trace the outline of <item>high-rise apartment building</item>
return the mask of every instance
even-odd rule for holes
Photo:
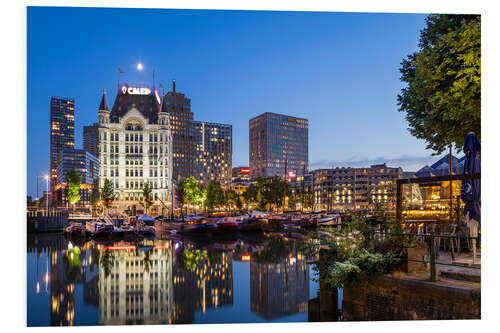
[[[173,178],[176,182],[180,179],[185,179],[190,176],[195,175],[195,148],[193,128],[193,114],[191,111],[191,100],[183,94],[176,91],[174,79],[172,89],[163,98],[165,110],[169,114],[171,129],[173,144]]]
[[[83,127],[83,146],[84,150],[88,152],[97,157],[99,157],[98,150],[98,141],[99,133],[98,129],[99,125],[98,123],[94,123],[93,125]],[[107,105],[107,100],[106,103]]]
[[[164,207],[170,202],[172,186],[172,139],[170,128],[169,117],[156,90],[146,86],[140,86],[122,85],[119,90],[110,112],[104,92],[98,112],[98,150],[100,169],[99,174],[100,184],[102,188],[105,179],[111,180],[117,196],[116,204],[128,205],[142,202],[143,189],[145,182],[150,182],[153,188],[153,198],[158,206]],[[158,200],[163,200],[163,205],[158,204]]]
[[[74,148],[74,113],[75,101],[72,99],[52,96],[50,103],[50,166],[50,192],[53,193],[57,182],[57,169],[59,161],[59,155],[62,150]]]
[[[193,127],[194,131],[196,152],[195,159],[196,172],[195,177],[201,185],[207,185],[212,180],[218,181],[222,187],[227,188],[231,185],[232,169],[232,125],[213,123],[198,121],[193,121]]]
[[[251,179],[255,179],[259,177],[269,177],[277,175],[284,179],[292,178],[303,173],[308,171],[308,120],[301,118],[267,112],[249,120],[249,155]]]

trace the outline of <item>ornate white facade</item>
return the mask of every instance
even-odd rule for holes
[[[100,167],[99,173],[100,187],[104,185],[105,178],[112,181],[117,197],[116,203],[125,205],[142,202],[144,184],[149,181],[152,186],[153,197],[155,201],[161,200],[164,205],[170,205],[172,197],[172,138],[168,113],[163,111],[157,93],[143,96],[128,96],[120,90],[117,96],[112,111],[108,109],[105,94],[98,111],[98,147]]]

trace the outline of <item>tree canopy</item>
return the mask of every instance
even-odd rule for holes
[[[102,201],[104,206],[108,209],[109,209],[110,205],[113,200],[115,200],[115,194],[113,184],[110,180],[106,178],[104,182],[103,186],[100,192]]]
[[[198,183],[194,177],[195,176],[190,176],[179,184],[179,202],[183,204],[185,203],[189,203],[194,205],[201,204],[204,202],[206,195],[205,191],[199,187]]]
[[[440,154],[454,142],[458,151],[462,148],[467,133],[474,132],[481,137],[481,21],[479,15],[456,15],[442,14],[440,15],[429,15],[426,19],[426,26],[420,34],[419,50],[402,61],[400,69],[401,81],[407,84],[401,91],[397,98],[400,112],[405,112],[409,130],[412,135],[427,142],[427,148],[434,150],[436,154]]]
[[[81,174],[80,176],[74,167],[73,169],[67,172],[66,177],[66,181],[67,183],[65,189],[65,195],[68,202],[72,205],[76,204],[80,199],[80,195],[79,193],[81,181]]]
[[[146,213],[148,213],[148,210],[151,205],[152,205],[153,201],[152,186],[150,182],[148,181],[144,183],[143,190],[144,205],[145,207]]]
[[[205,203],[207,208],[210,210],[214,209],[215,207],[219,207],[223,205],[224,205],[225,201],[224,194],[221,186],[219,182],[214,180],[211,180],[208,185],[206,189],[206,199]]]

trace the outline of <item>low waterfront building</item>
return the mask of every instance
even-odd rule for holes
[[[241,167],[233,167],[232,170],[232,184],[235,184],[245,182],[249,182],[250,180],[250,168],[248,167],[243,167],[239,166]]]
[[[67,183],[66,177],[67,173],[74,169],[81,177],[80,192],[79,190],[80,199],[77,205],[86,205],[90,204],[90,195],[94,181],[99,177],[99,159],[87,151],[80,149],[65,149],[60,152],[59,157],[59,161],[56,173],[56,178],[55,197],[62,205],[66,205],[66,201],[65,190]]]
[[[195,162],[196,170],[195,177],[202,186],[206,186],[211,180],[215,180],[219,182],[223,188],[228,188],[231,184],[232,156],[232,125],[206,122],[200,121],[193,121],[194,134],[196,150],[196,158]]]
[[[396,201],[396,180],[402,178],[403,172],[401,167],[387,167],[385,163],[363,168],[339,167],[331,169],[319,169],[313,171],[313,198],[314,210],[318,211],[323,210],[331,210],[348,211],[370,209],[374,208],[376,204],[382,204],[387,205],[393,208]]]

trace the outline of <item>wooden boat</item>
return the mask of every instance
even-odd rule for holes
[[[67,226],[63,228],[63,231],[66,236],[86,236],[86,228],[80,223],[76,222],[72,222],[67,225]]]
[[[238,231],[245,232],[259,231],[263,231],[266,226],[268,222],[267,219],[251,218],[250,219],[246,219],[239,223],[239,224],[236,230]]]
[[[222,232],[229,232],[233,231],[237,228],[239,224],[237,222],[223,219],[216,222],[217,227],[217,231]]]
[[[183,223],[180,228],[180,232],[184,234],[208,234],[213,232],[217,230],[218,226],[214,223]]]
[[[113,224],[107,223],[101,221],[97,221],[90,224],[90,230],[87,228],[92,236],[96,237],[111,236],[114,230],[115,229]]]

